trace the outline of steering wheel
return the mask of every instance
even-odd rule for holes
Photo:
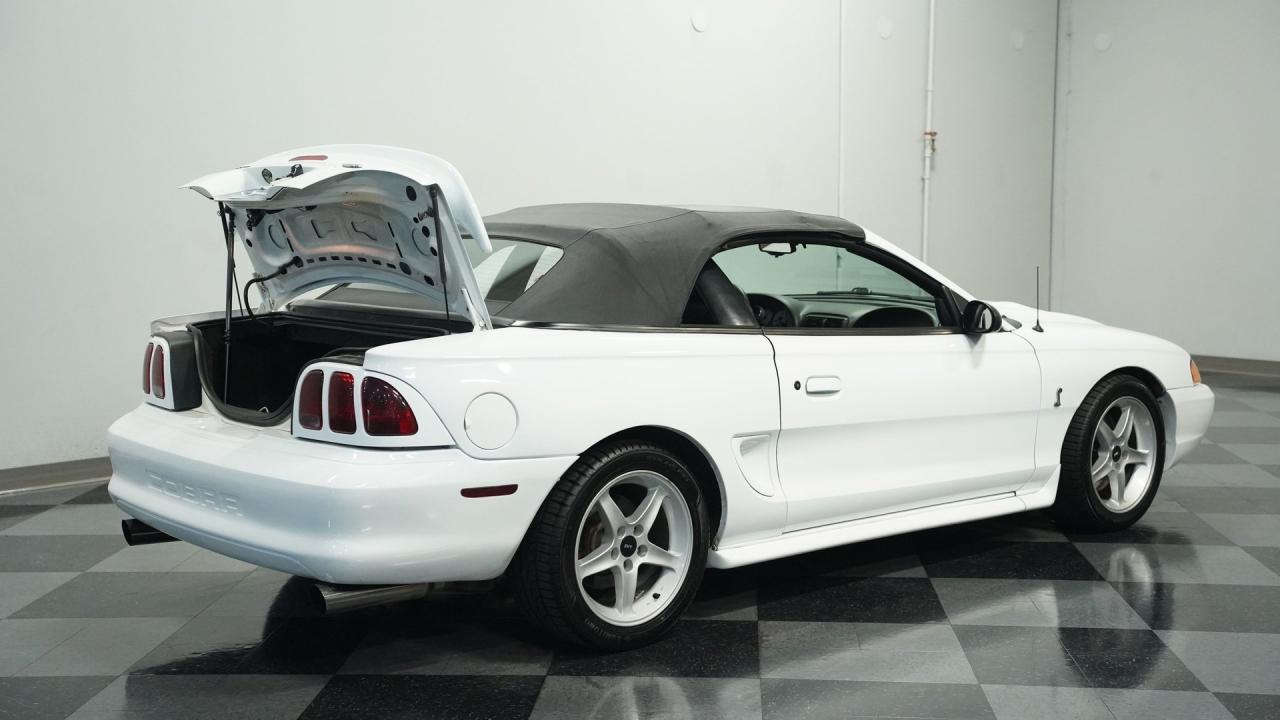
[[[795,315],[785,303],[774,296],[756,293],[752,293],[747,296],[753,314],[760,327],[794,327],[798,325]]]

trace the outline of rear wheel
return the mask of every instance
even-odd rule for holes
[[[693,599],[705,567],[708,538],[706,510],[698,483],[677,456],[648,442],[621,441],[590,451],[578,460],[547,498],[534,521],[516,563],[520,600],[530,618],[549,632],[569,642],[611,651],[650,643],[671,628]]]
[[[1146,385],[1132,376],[1116,375],[1103,380],[1086,396],[1069,427],[1062,450],[1062,472],[1053,512],[1060,523],[1073,528],[1104,531],[1125,528],[1137,521],[1152,503],[1161,478],[1164,461],[1164,434],[1163,419],[1154,396]]]

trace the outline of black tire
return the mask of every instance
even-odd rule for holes
[[[651,644],[671,629],[693,600],[704,573],[709,542],[708,515],[700,486],[679,457],[657,445],[643,441],[620,440],[599,446],[583,454],[550,492],[531,525],[512,566],[517,597],[526,615],[543,630],[563,642],[611,652]],[[574,570],[578,529],[596,494],[613,479],[632,470],[652,470],[668,478],[682,494],[690,511],[693,529],[693,547],[688,570],[675,598],[657,616],[637,626],[619,626],[606,621],[594,613],[581,596]]]
[[[1129,527],[1145,514],[1153,501],[1161,480],[1165,455],[1165,440],[1162,414],[1153,393],[1142,381],[1130,375],[1118,374],[1103,379],[1087,394],[1070,423],[1063,444],[1061,458],[1062,467],[1057,494],[1052,514],[1059,525],[1076,530],[1102,532],[1119,530]],[[1131,397],[1145,405],[1151,415],[1155,429],[1155,457],[1151,479],[1141,500],[1127,511],[1117,512],[1105,506],[1094,490],[1091,469],[1093,460],[1094,434],[1103,414],[1111,404],[1122,397]]]

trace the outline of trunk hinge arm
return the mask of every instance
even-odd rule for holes
[[[225,241],[227,262],[226,267],[225,290],[224,343],[224,382],[222,388],[222,398],[224,402],[228,399],[229,374],[232,340],[232,308],[234,292],[234,276],[235,272],[234,251],[234,214],[220,201],[218,207]]]
[[[442,228],[438,186],[432,185],[429,189],[431,200],[431,210],[438,249],[438,271],[440,278],[447,333],[452,334],[453,330],[451,318],[450,299],[448,291],[444,238],[442,232]]]
[[[446,314],[446,323],[450,323],[450,297],[448,291],[446,268],[449,262],[460,263],[468,262],[465,250],[462,246],[458,226],[449,208],[447,199],[440,194],[438,186],[432,185],[430,189],[432,204],[431,213],[433,217],[438,249],[438,262]],[[477,304],[484,302],[472,276],[460,271],[457,279],[457,291],[467,311],[473,330],[487,330],[491,328],[490,324],[477,308]],[[445,228],[449,229],[451,235],[444,235]],[[446,257],[446,246],[450,247]]]

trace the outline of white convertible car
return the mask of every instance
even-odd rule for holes
[[[244,561],[316,580],[334,610],[420,594],[441,584],[509,578],[532,620],[562,639],[607,650],[636,646],[668,630],[692,601],[705,568],[729,568],[904,532],[1047,507],[1065,525],[1102,530],[1126,527],[1148,510],[1164,470],[1188,453],[1204,434],[1215,402],[1186,351],[1166,341],[1068,315],[981,301],[880,238],[841,218],[775,210],[603,204],[528,206],[483,219],[455,168],[427,153],[373,146],[327,146],[282,153],[187,185],[219,204],[228,252],[239,242],[254,266],[239,305],[230,251],[225,311],[156,321],[145,349],[141,404],[110,427],[111,497],[130,517],[124,529],[131,544],[180,539]]]

